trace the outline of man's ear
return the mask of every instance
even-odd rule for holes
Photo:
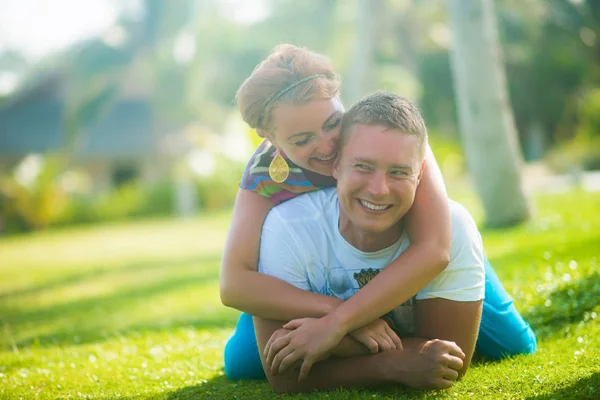
[[[422,177],[426,167],[426,159],[424,158],[421,164],[420,171],[419,171],[417,183],[420,183],[420,181]]]
[[[337,180],[338,178],[339,180],[339,173],[340,157],[339,152],[334,161],[332,172],[333,177]]]

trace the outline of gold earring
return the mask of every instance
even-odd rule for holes
[[[282,183],[288,178],[289,174],[289,166],[286,161],[281,155],[278,148],[274,157],[269,166],[268,172],[270,177],[274,182],[278,183]]]

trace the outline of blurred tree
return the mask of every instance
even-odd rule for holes
[[[354,41],[353,55],[347,73],[347,78],[344,90],[346,94],[346,98],[351,104],[357,101],[364,95],[374,89],[374,78],[373,73],[375,61],[375,53],[380,38],[378,26],[376,22],[381,19],[382,4],[382,0],[356,0],[357,10],[357,20]]]
[[[475,186],[482,200],[486,214],[486,224],[495,227],[512,225],[526,220],[530,216],[529,206],[520,185],[520,170],[521,158],[517,142],[517,134],[506,90],[506,82],[500,52],[492,0],[449,0],[449,7],[453,37],[451,53],[464,148],[470,173],[474,180]]]

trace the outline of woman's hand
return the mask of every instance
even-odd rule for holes
[[[391,350],[403,350],[401,339],[384,319],[379,318],[364,326],[349,333],[349,335],[362,344],[372,353],[376,353],[380,351]]]
[[[286,334],[280,333],[271,337],[265,347],[265,353],[267,364],[271,366],[271,375],[282,374],[297,361],[302,360],[298,381],[302,381],[308,374],[312,366],[316,362],[328,357],[330,351],[338,345],[346,334],[334,318],[326,316],[321,318],[305,318],[293,320],[282,327],[291,331]]]

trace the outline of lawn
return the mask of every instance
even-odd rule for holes
[[[266,383],[260,381],[230,382],[223,377],[222,349],[239,313],[221,306],[218,294],[218,272],[221,250],[227,230],[229,213],[222,213],[188,220],[155,220],[87,227],[0,239],[0,398],[47,399],[63,398],[190,399],[276,399]],[[488,398],[600,398],[600,271],[600,193],[571,192],[567,194],[539,196],[535,198],[536,215],[529,223],[513,229],[483,232],[486,251],[498,274],[539,337],[538,354],[496,362],[476,361],[465,379],[444,393],[408,391],[396,388],[373,391],[354,390],[296,396],[300,398]],[[464,202],[480,221],[480,210],[471,198],[465,196]]]

